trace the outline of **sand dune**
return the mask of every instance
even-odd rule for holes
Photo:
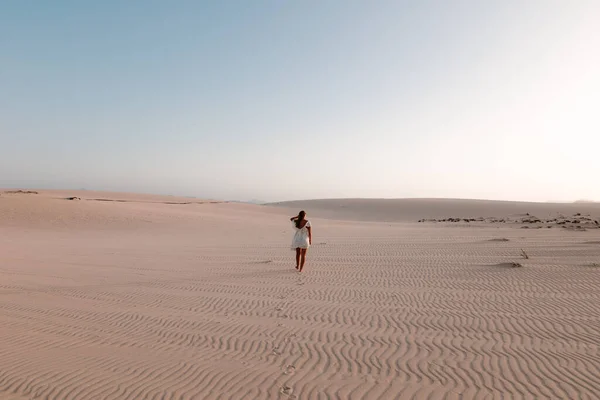
[[[488,202],[413,200],[378,202],[356,200],[289,203],[279,207],[221,203],[194,199],[82,192],[42,192],[35,194],[0,194],[0,399],[479,399],[502,398],[590,399],[600,398],[600,306],[600,267],[600,229],[581,232],[556,229],[524,230],[508,226],[484,225],[477,227],[416,224],[417,219],[482,214],[497,216],[511,213],[598,212],[597,205],[525,205]],[[315,228],[315,239],[304,274],[295,273],[289,245],[291,232],[286,213],[306,208]],[[81,201],[63,200],[71,196],[82,197]]]
[[[600,217],[600,203],[543,203],[447,199],[328,199],[326,200],[308,200],[273,203],[268,205],[294,210],[307,209],[314,216],[331,219],[355,221],[406,222],[415,222],[420,219],[435,219],[452,217],[465,218],[490,217],[504,217],[512,215],[520,215],[528,213],[542,217],[551,216],[559,214],[572,214],[578,212]]]

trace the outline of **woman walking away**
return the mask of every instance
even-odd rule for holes
[[[307,249],[312,245],[312,231],[310,222],[306,218],[306,214],[303,210],[298,215],[290,219],[294,224],[295,232],[292,243],[292,249],[295,249],[296,253],[296,269],[300,272],[302,272],[305,262]]]

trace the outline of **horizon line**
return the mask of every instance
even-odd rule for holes
[[[172,194],[166,194],[147,192],[112,190],[105,190],[81,188],[77,189],[45,189],[29,187],[6,186],[8,187],[1,186],[0,191],[13,190],[30,190],[43,192],[58,191],[82,191],[129,194],[148,195],[172,197],[195,198],[195,199],[214,200],[262,205],[273,205],[285,203],[321,201],[364,200],[381,200],[385,201],[402,200],[435,200],[489,202],[518,203],[543,204],[598,204],[600,201],[584,199],[580,199],[567,201],[549,200],[543,201],[517,200],[504,200],[484,198],[439,197],[336,197],[314,198],[296,199],[288,200],[266,201],[254,199],[249,200],[229,199],[206,197]]]

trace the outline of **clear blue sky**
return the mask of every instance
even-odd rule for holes
[[[392,1],[44,1],[5,0],[0,3],[0,187],[75,188],[147,192],[217,198],[278,200],[337,197],[446,197],[539,200],[600,199],[600,0]]]

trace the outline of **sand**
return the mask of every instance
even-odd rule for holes
[[[600,213],[597,204],[563,205],[482,202],[475,210],[472,201],[396,201],[396,206],[376,200],[347,200],[341,212],[326,201],[260,206],[168,197],[85,192],[40,192],[36,194],[0,194],[0,399],[488,399],[513,398],[596,399],[600,397],[600,265],[600,230],[528,229],[499,224],[415,223],[422,218],[479,216],[482,212],[499,217],[507,213]],[[296,274],[290,244],[292,228],[287,218],[299,208],[305,208],[314,227],[314,246],[310,249],[304,273]],[[74,195],[82,200],[63,200]]]

